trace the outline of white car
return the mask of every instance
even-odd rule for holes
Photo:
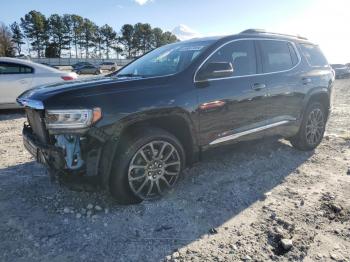
[[[103,62],[99,64],[99,68],[102,70],[116,71],[119,68],[117,64],[113,62]]]
[[[17,59],[15,58],[0,57],[0,109],[18,108],[20,107],[16,102],[16,98],[25,91],[40,85],[55,83],[57,82],[73,80],[77,79],[77,74],[73,72],[64,72],[54,68],[44,65],[32,62],[28,60]]]

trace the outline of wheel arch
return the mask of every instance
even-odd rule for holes
[[[307,107],[313,102],[317,102],[321,103],[324,107],[326,111],[326,118],[328,118],[329,114],[329,110],[331,105],[330,96],[328,89],[324,88],[323,89],[319,89],[311,91],[305,98],[303,105],[302,115],[302,117]]]
[[[196,134],[198,133],[195,124],[187,113],[180,110],[174,110],[170,112],[166,110],[161,112],[144,112],[137,114],[130,115],[120,120],[117,124],[113,126],[113,137],[108,141],[104,145],[100,159],[99,167],[100,175],[102,175],[102,182],[105,188],[108,188],[110,174],[112,165],[111,164],[119,148],[122,148],[122,142],[126,140],[128,137],[133,136],[136,132],[140,132],[143,128],[156,127],[165,130],[176,137],[180,142],[184,148],[187,167],[198,160],[200,151]]]

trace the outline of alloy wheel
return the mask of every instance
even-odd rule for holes
[[[324,129],[325,124],[324,121],[324,116],[322,110],[318,108],[316,108],[310,112],[306,125],[306,139],[309,145],[315,145],[319,143],[321,141]]]
[[[162,195],[176,184],[180,174],[181,168],[181,159],[179,153],[175,147],[168,142],[159,140],[150,142],[145,145],[138,150],[133,157],[129,165],[128,174],[128,182],[133,193],[141,199],[151,199]]]

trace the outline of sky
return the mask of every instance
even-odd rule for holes
[[[20,19],[25,14],[31,10],[37,10],[48,16],[54,13],[62,14],[67,13],[74,13],[90,19],[99,25],[108,24],[119,31],[121,26],[126,23],[134,24],[138,22],[149,23],[154,27],[158,27],[171,31],[179,25],[197,36],[224,35],[238,33],[249,28],[255,28],[264,29],[268,31],[303,35],[319,45],[326,55],[330,63],[350,63],[350,0],[251,0],[247,1],[239,0],[115,0],[58,0],[54,1],[42,0],[12,0],[1,3],[0,16],[0,21],[9,24]]]

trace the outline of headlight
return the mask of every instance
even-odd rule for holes
[[[102,118],[102,113],[100,108],[95,108],[93,109],[83,109],[61,110],[47,110],[46,113],[45,121],[47,128],[52,129],[76,129],[88,127]]]

